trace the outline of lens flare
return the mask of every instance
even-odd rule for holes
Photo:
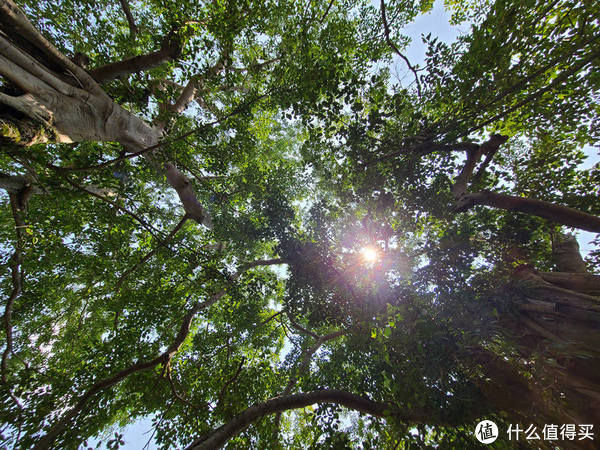
[[[363,258],[365,262],[369,262],[370,263],[375,262],[378,258],[378,252],[376,248],[371,246],[367,246],[362,248],[361,253]]]

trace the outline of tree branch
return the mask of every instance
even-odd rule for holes
[[[345,330],[341,330],[322,336],[315,335],[317,338],[315,343],[305,351],[300,363],[296,367],[285,388],[281,395],[282,396],[289,395],[296,384],[299,378],[307,369],[310,363],[312,357],[323,344],[330,340],[335,339],[345,334]],[[275,418],[275,434],[279,434],[279,425],[282,412],[277,412]]]
[[[292,376],[282,394],[282,395],[286,395],[290,393],[297,382],[299,376],[303,374],[307,369],[312,357],[323,344],[329,341],[337,338],[345,334],[345,330],[341,330],[319,337],[313,345],[313,346],[308,348],[303,357]]]
[[[370,165],[378,162],[382,162],[393,158],[402,154],[415,154],[419,156],[424,156],[436,152],[445,152],[460,151],[473,152],[480,148],[478,144],[470,142],[461,142],[453,144],[440,144],[429,142],[424,142],[422,143],[391,152],[380,157],[372,160],[366,164]]]
[[[543,280],[566,289],[584,293],[600,293],[600,275],[598,275],[587,273],[575,273],[553,272],[540,272],[539,274]]]
[[[226,391],[226,390],[239,376],[243,368],[243,364],[245,363],[245,357],[242,357],[237,369],[234,375],[225,382],[218,396],[217,401],[217,409],[222,402]]]
[[[467,160],[461,172],[456,179],[452,189],[455,198],[459,199],[467,192],[467,184],[471,178],[474,170],[482,155],[486,155],[486,160],[489,164],[488,156],[492,157],[497,151],[500,145],[504,144],[508,140],[508,136],[493,134],[487,142],[485,142],[474,151],[467,152]]]
[[[96,82],[101,84],[114,79],[126,76],[132,73],[139,72],[143,72],[175,59],[181,54],[181,46],[173,32],[164,38],[160,50],[150,53],[107,64],[92,70],[89,72]]]
[[[185,139],[208,128],[220,123],[239,113],[254,103],[265,97],[268,94],[263,94],[251,100],[230,112],[222,117],[210,122],[197,127],[192,130],[171,139],[164,139],[156,144],[93,166],[83,167],[61,167],[52,165],[48,165],[49,168],[61,172],[89,172],[108,167],[122,161],[144,155],[166,145],[180,141]]]
[[[294,320],[289,313],[285,312],[291,324],[294,328],[302,333],[307,335],[317,340],[321,337],[315,333],[308,330],[303,327]]]
[[[252,268],[259,266],[266,266],[284,264],[288,264],[288,261],[284,258],[273,258],[275,259],[261,260],[256,260],[242,265],[237,273],[239,274]],[[240,275],[235,274],[238,276]]]
[[[221,448],[228,440],[241,432],[254,422],[267,415],[288,410],[302,408],[317,403],[333,403],[377,417],[384,418],[392,415],[393,407],[389,403],[375,402],[367,398],[344,391],[336,390],[316,390],[316,391],[272,398],[263,403],[249,407],[226,424],[193,442],[186,450],[214,449]],[[422,417],[413,417],[412,420],[422,420]]]
[[[468,193],[461,197],[457,206],[457,211],[463,211],[471,208],[476,205],[483,205],[513,211],[517,211],[544,218],[563,225],[593,232],[600,233],[600,218],[596,216],[567,207],[544,201],[502,194],[495,193],[488,191],[484,191],[477,193]]]
[[[61,419],[52,426],[45,435],[40,438],[34,447],[36,449],[49,449],[57,438],[80,412],[89,400],[96,394],[118,383],[132,374],[150,369],[160,364],[168,364],[173,356],[179,349],[185,340],[189,333],[194,316],[203,308],[204,303],[198,303],[192,307],[184,317],[180,328],[174,340],[167,350],[152,360],[139,362],[134,364],[129,367],[118,372],[112,376],[101,380],[93,384],[91,388],[86,391],[72,408],[64,413]]]
[[[421,91],[421,87],[416,69],[412,65],[406,56],[404,56],[393,42],[390,37],[390,31],[386,16],[385,1],[381,0],[380,5],[382,20],[384,27],[384,32],[386,40],[388,44],[394,51],[398,56],[402,58],[409,68],[414,75],[417,88],[418,97],[421,98],[422,94]]]
[[[134,219],[139,223],[155,238],[162,243],[162,239],[159,234],[159,230],[152,226],[139,216],[118,204],[103,196],[78,184],[71,180],[66,176],[62,177],[70,184],[76,188],[93,196],[105,202],[128,215]]]
[[[136,35],[138,31],[138,29],[136,25],[127,0],[119,0],[121,6],[126,17],[128,24],[130,32],[131,38],[135,38]]]
[[[122,284],[128,276],[139,268],[155,254],[161,246],[163,246],[168,249],[167,244],[183,226],[188,219],[187,215],[184,215],[183,217],[164,240],[159,240],[159,245],[157,246],[148,253],[137,263],[129,269],[122,274],[115,285],[115,292],[118,292],[120,289]]]
[[[9,197],[15,225],[16,239],[15,250],[11,258],[11,276],[13,288],[9,297],[7,300],[3,316],[4,325],[6,336],[6,347],[2,355],[0,366],[1,374],[0,380],[6,385],[7,379],[6,371],[9,357],[12,352],[13,337],[12,326],[12,311],[14,302],[21,293],[23,276],[22,269],[23,255],[22,251],[23,239],[23,230],[26,226],[23,219],[23,215],[27,205],[22,206],[16,195],[11,193]]]
[[[503,111],[477,125],[472,127],[467,131],[458,136],[467,136],[476,131],[481,129],[494,122],[501,119],[512,112],[525,105],[565,82],[570,76],[574,75],[581,70],[587,65],[592,62],[600,56],[600,51],[592,52],[588,57],[569,67],[569,69],[562,72],[549,84],[539,90],[532,93],[522,100],[514,104]]]

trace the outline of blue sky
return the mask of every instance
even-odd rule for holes
[[[442,1],[437,0],[429,13],[421,16],[414,22],[405,28],[404,32],[412,38],[412,43],[404,53],[413,65],[418,64],[423,65],[426,48],[421,39],[421,35],[430,33],[441,41],[450,42],[454,41],[460,34],[469,32],[469,25],[465,24],[457,27],[449,25],[449,15],[444,9]],[[152,433],[151,417],[139,420],[135,423],[126,427],[121,431],[124,435],[125,444],[122,448],[128,450],[141,450],[149,440]],[[408,85],[414,77],[402,60],[398,59],[395,69],[391,72],[400,79],[404,85]],[[578,238],[583,254],[587,253],[591,247],[588,243],[595,237],[595,233],[579,232]],[[598,152],[589,146],[584,151],[590,156],[581,168],[588,168],[598,162]],[[152,438],[147,449],[152,450],[157,448]],[[96,443],[93,438],[91,442]]]
[[[433,36],[437,36],[441,40],[448,42],[454,41],[460,32],[468,32],[468,26],[456,27],[449,26],[449,15],[445,12],[442,1],[436,1],[432,11],[420,17],[413,23],[405,29],[405,33],[412,38],[412,42],[410,46],[406,51],[406,55],[413,64],[422,64],[425,54],[426,48],[421,39],[421,34],[431,32]],[[122,448],[128,450],[141,450],[148,441],[152,432],[152,427],[151,418],[144,418],[131,425],[127,426],[121,431],[124,435],[125,444]],[[405,83],[410,83],[412,75],[401,60],[397,65],[397,75],[402,78],[407,77],[402,81]],[[153,440],[147,448],[153,450],[157,448]]]

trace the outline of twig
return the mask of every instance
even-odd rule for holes
[[[320,336],[306,329],[300,325],[295,321],[294,320],[289,313],[286,310],[286,314],[292,326],[296,329],[302,333],[314,338],[315,339],[319,339]]]
[[[266,324],[280,315],[285,311],[282,310],[272,315],[268,318],[263,321],[259,324],[261,326]]]
[[[239,376],[242,370],[243,366],[245,362],[245,357],[242,357],[242,358],[235,373],[231,378],[226,381],[221,390],[218,397],[217,402],[217,408],[219,407],[223,400],[227,387],[233,383]]]
[[[155,238],[160,242],[162,242],[160,235],[159,236],[160,231],[148,223],[143,219],[136,214],[123,207],[107,198],[92,191],[87,189],[71,180],[70,178],[63,174],[63,178],[70,184],[76,188],[93,196],[107,203],[128,215],[134,219],[138,222]]]
[[[122,284],[128,276],[136,270],[152,257],[158,250],[162,246],[170,250],[167,244],[183,226],[188,219],[187,215],[184,215],[177,225],[173,229],[169,234],[164,240],[159,240],[159,245],[157,246],[147,254],[137,263],[129,269],[123,273],[117,282],[115,286],[115,291],[119,290]]]
[[[422,95],[421,91],[421,87],[416,69],[412,65],[406,56],[404,56],[393,42],[390,37],[390,31],[386,16],[385,4],[384,0],[381,0],[380,6],[381,10],[382,20],[384,26],[384,30],[386,41],[390,47],[394,50],[394,52],[404,60],[408,67],[413,73],[416,81],[418,97],[420,99]]]
[[[170,385],[172,393],[175,397],[183,403],[189,406],[193,406],[190,401],[189,401],[181,396],[177,391],[175,387],[174,382],[172,378],[172,368],[170,362],[167,367],[167,371],[166,375]]]

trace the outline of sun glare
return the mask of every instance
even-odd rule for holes
[[[367,246],[362,248],[361,252],[363,258],[365,262],[375,262],[378,258],[378,254],[377,249],[371,246]]]

